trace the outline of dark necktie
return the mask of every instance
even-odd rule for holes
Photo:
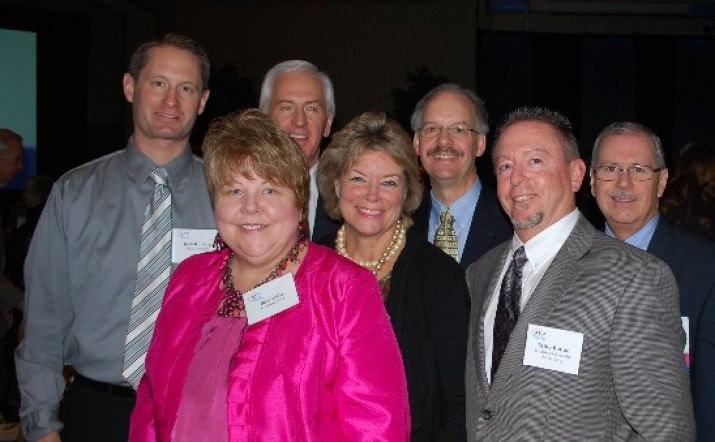
[[[492,361],[491,372],[493,380],[508,342],[511,333],[518,319],[520,311],[520,304],[522,288],[522,277],[524,265],[527,261],[523,245],[514,252],[512,260],[504,276],[502,281],[496,315],[494,324],[493,339]]]
[[[149,343],[153,335],[154,326],[171,270],[171,195],[167,183],[168,173],[162,168],[157,168],[149,175],[155,185],[151,199],[145,210],[145,218],[142,228],[140,243],[140,252],[137,270],[137,279],[125,344],[123,375],[136,389],[144,372],[144,362]]]

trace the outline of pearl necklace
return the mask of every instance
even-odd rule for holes
[[[392,259],[405,242],[406,229],[401,218],[398,220],[392,237],[386,248],[379,259],[375,261],[364,261],[356,259],[349,255],[346,248],[345,233],[345,227],[344,225],[338,230],[335,242],[335,249],[339,254],[372,271],[373,274],[377,275],[384,265]]]

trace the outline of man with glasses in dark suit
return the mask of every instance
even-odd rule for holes
[[[667,263],[675,276],[679,288],[681,317],[687,337],[684,352],[690,375],[698,441],[715,441],[715,339],[715,245],[705,237],[695,235],[674,227],[658,214],[659,201],[667,185],[668,175],[662,143],[652,129],[634,122],[615,122],[606,127],[594,143],[590,176],[592,193],[606,220],[606,234],[653,254]]]
[[[428,240],[444,250],[465,268],[487,251],[511,236],[511,228],[498,203],[495,192],[478,177],[476,160],[484,154],[486,149],[486,135],[489,130],[486,111],[483,101],[472,91],[455,84],[445,83],[431,90],[417,104],[411,119],[411,125],[414,132],[413,145],[423,168],[429,179],[430,191],[425,191],[422,203],[414,215],[415,229],[425,235]],[[445,231],[445,223],[449,223],[449,231]],[[450,240],[441,242],[445,235]]]

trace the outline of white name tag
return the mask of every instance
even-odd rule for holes
[[[578,375],[583,341],[583,333],[530,324],[529,323],[527,334],[523,364],[536,367],[572,374]]]
[[[248,325],[254,324],[262,320],[272,316],[298,304],[299,300],[292,273],[288,273],[243,294]]]
[[[216,229],[190,229],[174,228],[172,231],[172,263],[177,264],[192,255],[213,250],[213,246],[217,231]]]

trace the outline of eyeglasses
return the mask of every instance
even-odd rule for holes
[[[635,164],[624,168],[617,165],[608,165],[596,167],[594,170],[596,178],[603,181],[613,181],[618,179],[623,172],[627,172],[628,176],[635,181],[646,181],[652,179],[654,174],[664,169],[663,167],[655,168],[648,166]]]
[[[449,136],[453,138],[465,138],[471,133],[469,132],[479,133],[477,130],[469,128],[463,124],[456,124],[445,127],[436,125],[429,124],[420,128],[419,131],[420,136],[428,139],[437,137],[443,130],[446,130]]]

